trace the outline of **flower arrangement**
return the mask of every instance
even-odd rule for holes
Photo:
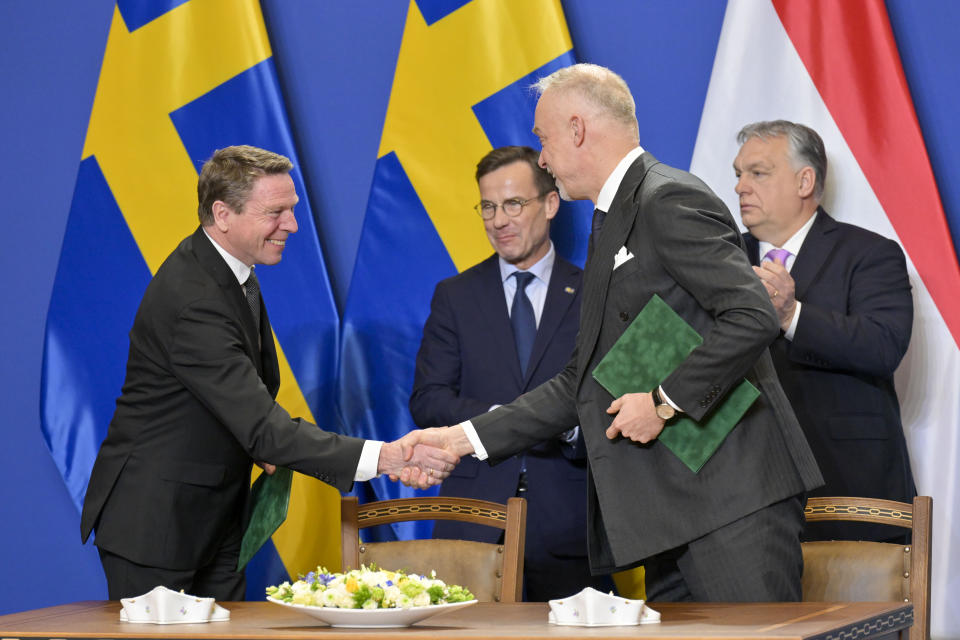
[[[374,565],[343,573],[331,573],[321,567],[291,584],[287,582],[265,589],[269,598],[291,604],[325,607],[368,609],[410,608],[469,601],[474,599],[473,594],[467,589],[458,585],[448,585],[437,579],[433,571],[429,577],[397,571],[380,570]]]

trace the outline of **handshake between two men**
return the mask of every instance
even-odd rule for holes
[[[399,481],[408,486],[422,489],[440,484],[450,473],[462,456],[474,453],[475,449],[460,426],[422,429],[411,432],[394,442],[384,444],[381,453],[379,471],[388,474],[391,480]],[[399,462],[392,459],[395,454],[386,452],[387,447],[399,446],[400,456]]]
[[[399,481],[408,486],[424,489],[439,484],[447,477],[463,456],[476,453],[476,448],[461,425],[420,429],[409,433],[392,443],[385,443],[381,450],[378,473],[388,474],[391,480]],[[658,415],[655,401],[650,393],[628,393],[614,400],[605,411],[615,417],[606,431],[606,436],[611,440],[621,437],[643,444],[653,441],[658,437],[664,427],[664,418]]]

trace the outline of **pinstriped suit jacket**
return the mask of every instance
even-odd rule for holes
[[[778,332],[778,320],[765,291],[749,265],[736,224],[720,199],[693,175],[662,164],[646,152],[633,164],[624,177],[586,266],[579,337],[575,354],[563,372],[515,402],[472,420],[493,462],[580,422],[590,465],[588,516],[591,565],[594,572],[627,568],[656,553],[682,545],[765,506],[822,484],[821,476],[804,436],[777,380],[767,348]],[[612,419],[604,411],[613,399],[589,374],[654,293],[659,295],[705,339],[662,384],[668,396],[693,418],[700,420],[746,375],[761,391],[760,397],[698,474],[693,473],[657,440],[644,446],[625,439],[608,440],[604,434]],[[614,270],[614,256],[624,245],[634,257]]]

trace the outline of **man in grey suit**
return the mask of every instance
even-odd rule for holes
[[[639,146],[634,101],[624,81],[609,69],[581,64],[560,70],[540,80],[534,132],[543,144],[539,163],[553,174],[563,197],[593,200],[597,209],[585,273],[580,328],[575,354],[562,373],[510,404],[446,430],[420,431],[422,438],[463,455],[473,453],[494,463],[580,422],[589,459],[588,522],[591,569],[595,574],[645,565],[649,600],[784,601],[800,599],[802,494],[823,482],[807,443],[779,384],[766,348],[778,333],[778,320],[767,293],[748,262],[737,226],[720,199],[694,175],[663,165]],[[652,393],[637,392],[614,398],[592,378],[593,369],[654,294],[661,296],[704,340]],[[657,439],[680,411],[701,422],[745,376],[762,393],[704,466],[695,474]]]

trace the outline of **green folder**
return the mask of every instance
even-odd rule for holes
[[[278,467],[272,475],[261,473],[251,488],[252,507],[250,520],[243,536],[238,560],[237,571],[241,571],[260,548],[273,534],[286,519],[293,472],[288,468]]]
[[[702,337],[679,316],[671,307],[655,294],[595,368],[592,375],[615,399],[627,393],[649,392],[663,381],[702,341]],[[700,470],[759,395],[759,391],[747,380],[742,380],[700,424],[682,412],[665,426],[658,439],[695,473]]]

